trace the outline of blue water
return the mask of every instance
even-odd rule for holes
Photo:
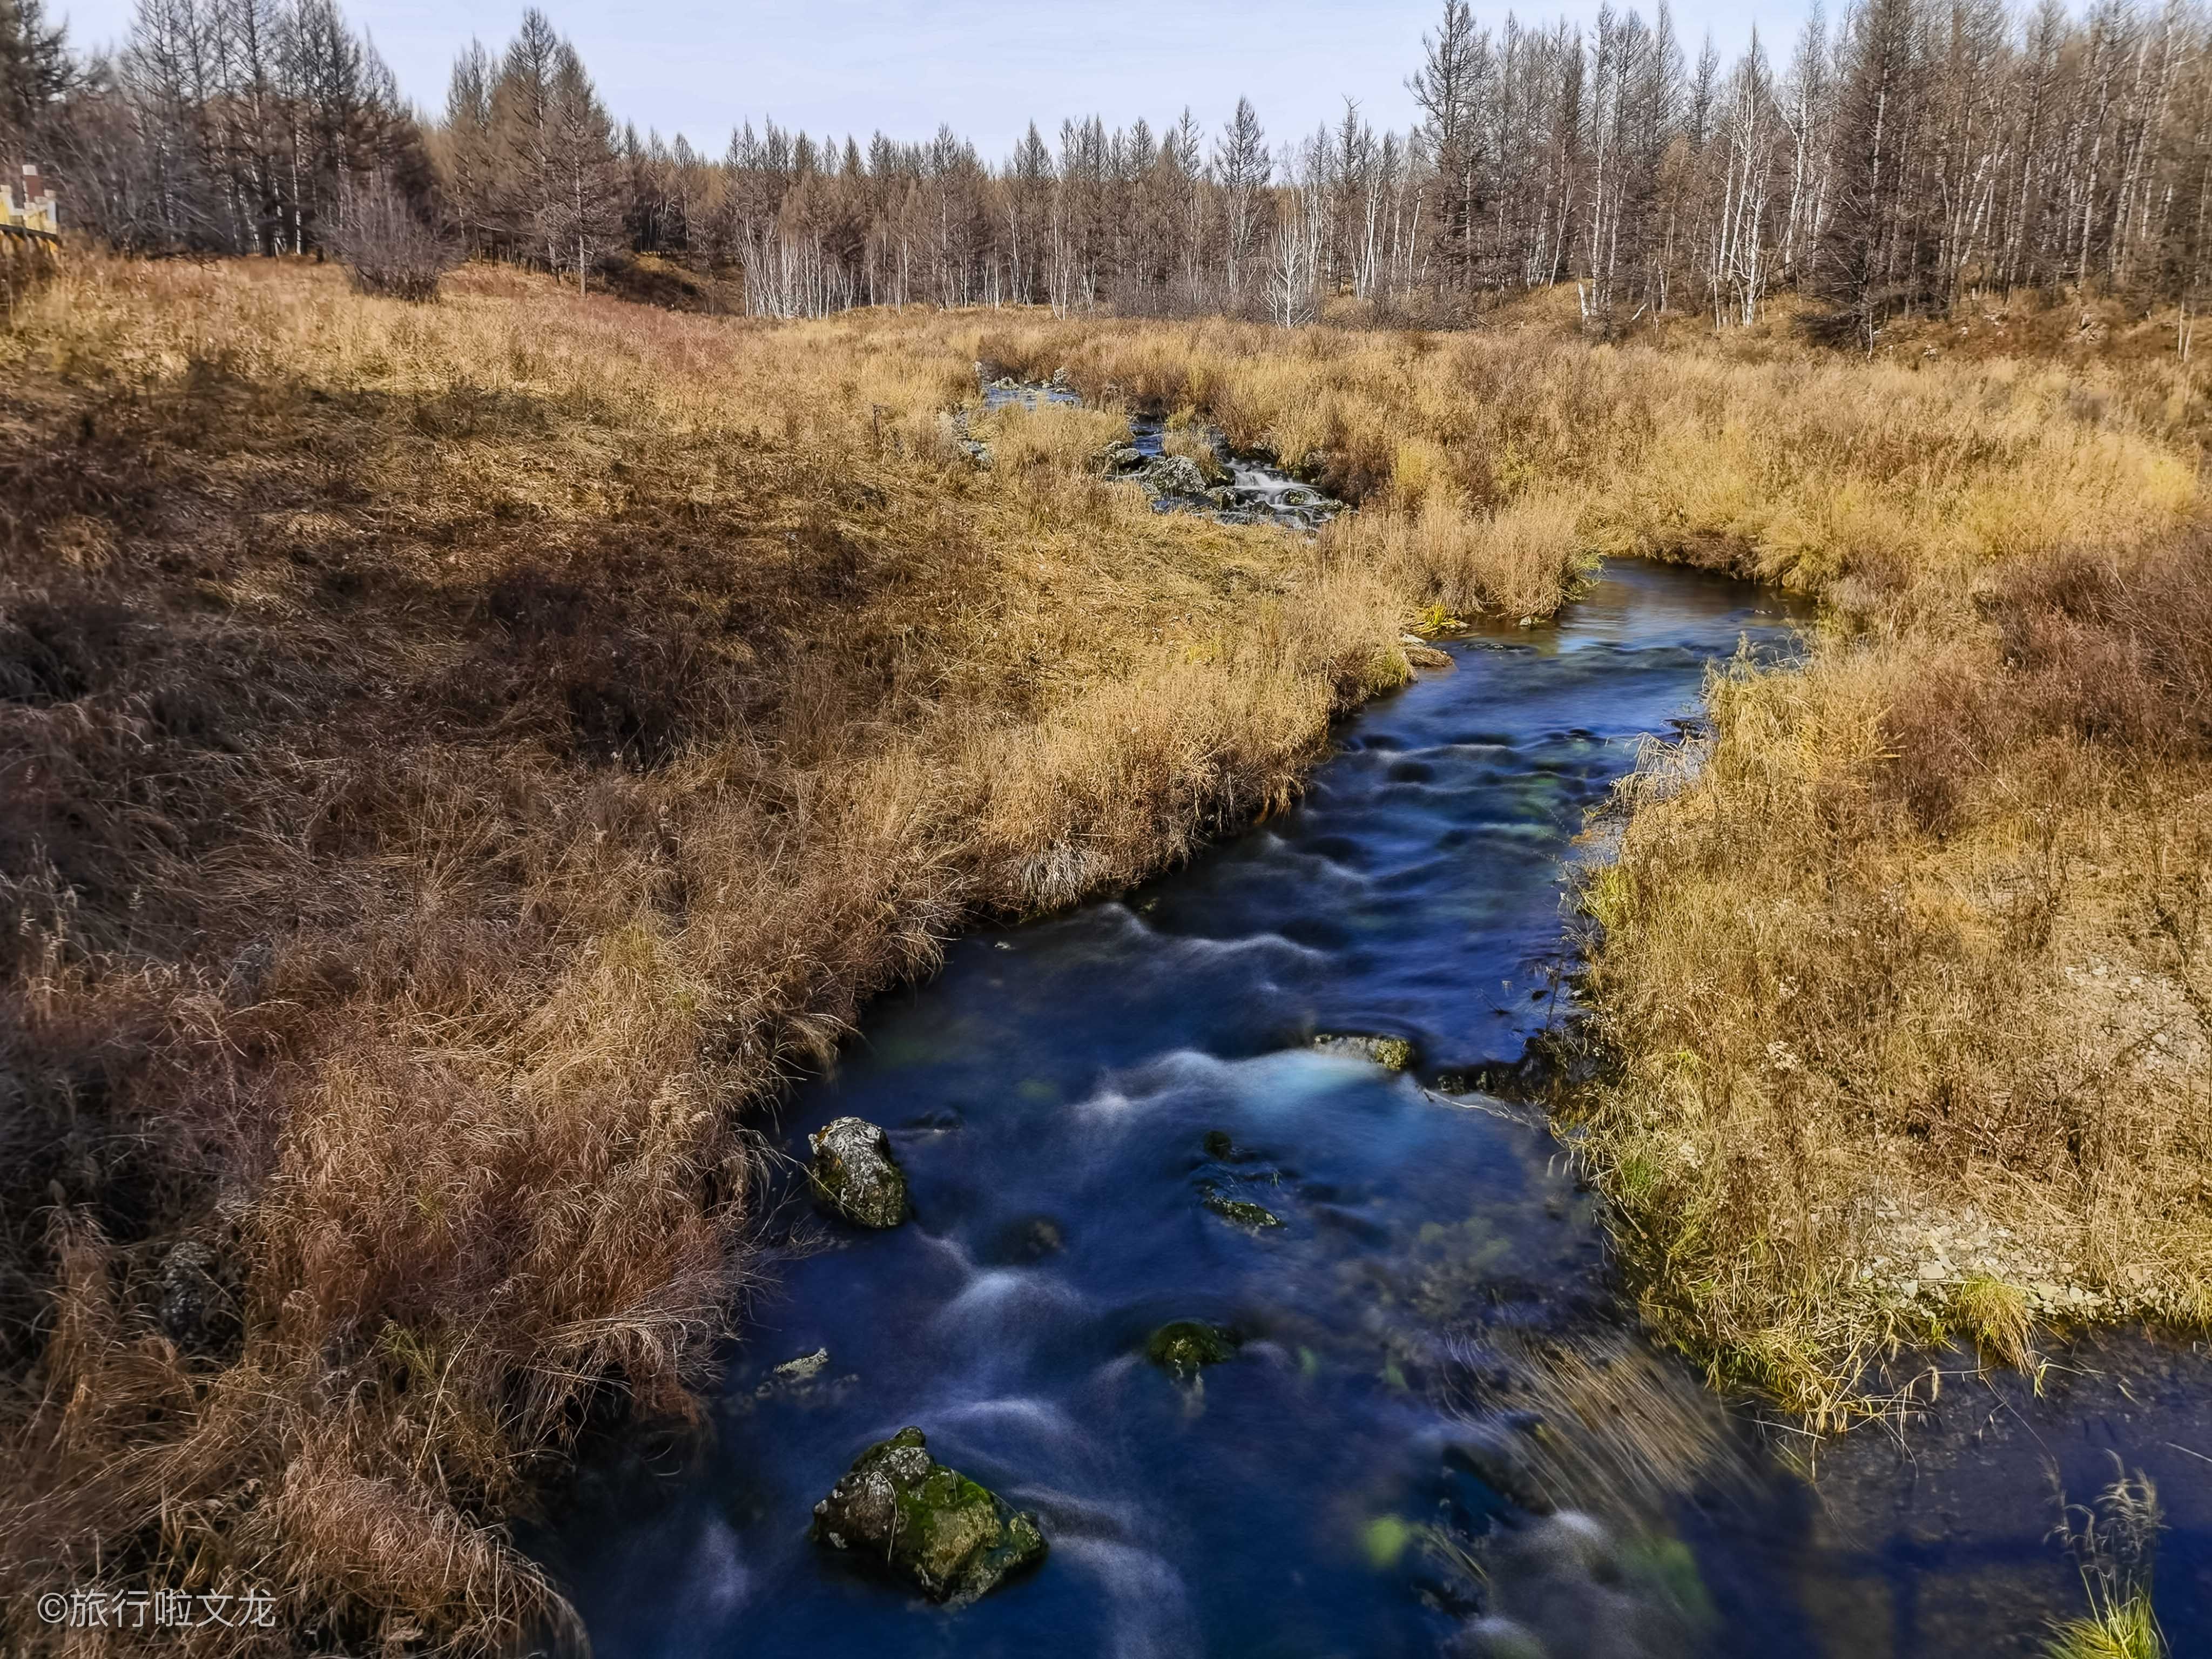
[[[1549,1133],[1493,1100],[1443,1093],[1453,1073],[1511,1058],[1555,1010],[1565,866],[1586,817],[1650,735],[1695,714],[1706,665],[1739,647],[1788,649],[1791,619],[1773,595],[1691,573],[1620,564],[1555,624],[1455,641],[1454,665],[1361,712],[1297,808],[1128,896],[959,942],[930,982],[879,1001],[833,1074],[799,1091],[776,1133],[796,1158],[809,1131],[848,1113],[884,1124],[911,1180],[915,1219],[874,1235],[810,1218],[797,1195],[771,1231],[794,1221],[701,1436],[661,1442],[634,1432],[590,1455],[538,1551],[575,1601],[599,1655],[888,1659],[892,1656],[1434,1656],[1475,1615],[1508,1613],[1559,1655],[2027,1653],[2071,1572],[2039,1540],[2050,1516],[2006,1497],[2012,1579],[1991,1578],[1970,1513],[1899,1555],[1920,1521],[1909,1468],[1865,1452],[1844,1521],[1637,1337],[1607,1279],[1592,1208]],[[967,1608],[937,1608],[807,1540],[811,1507],[865,1446],[911,1423],[946,1462],[1041,1516],[1052,1551],[1042,1568]],[[1531,1446],[1532,1355],[1548,1345],[1595,1354],[1633,1389],[1610,1431],[1552,1414],[1552,1431],[1591,1443],[1539,1503],[1464,1447]],[[1147,1333],[1174,1318],[1233,1328],[1243,1348],[1192,1385],[1146,1362]],[[2179,1534],[2160,1603],[2186,1622],[2202,1613],[2204,1517]],[[1410,1075],[1311,1047],[1328,1031],[1404,1036],[1419,1054]],[[1285,1224],[1255,1233],[1207,1211],[1207,1191],[1262,1204]],[[826,1347],[830,1364],[807,1383],[775,1380],[772,1366]],[[2032,1455],[2013,1448],[2004,1476],[2036,1502]],[[1606,1540],[1589,1571],[1561,1556],[1583,1533]],[[1956,1457],[1971,1512],[1977,1442]],[[1555,1502],[1589,1516],[1569,1523],[1533,1514]],[[2095,1470],[2091,1432],[2068,1468]]]

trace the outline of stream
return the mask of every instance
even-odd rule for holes
[[[1193,511],[1234,526],[1267,522],[1311,533],[1345,509],[1346,504],[1304,483],[1263,457],[1236,454],[1214,428],[1202,428],[1218,463],[1218,481],[1211,483],[1191,464],[1170,461],[1163,447],[1166,424],[1158,413],[1140,410],[1128,415],[1128,439],[1108,461],[1109,473],[1146,488],[1156,512]],[[992,380],[979,364],[982,404],[988,410],[1018,404],[1031,409],[1051,403],[1081,407],[1084,399],[1061,382],[1020,382],[1007,377]]]
[[[1619,562],[1551,626],[1474,631],[1446,645],[1455,663],[1350,719],[1299,805],[1143,888],[1060,916],[961,939],[929,982],[881,998],[834,1071],[797,1091],[775,1134],[800,1159],[808,1132],[848,1114],[884,1125],[911,1182],[914,1220],[871,1235],[811,1215],[794,1182],[772,1231],[779,1244],[701,1431],[618,1430],[587,1448],[555,1510],[525,1540],[575,1602],[600,1659],[1229,1656],[1240,1659],[1396,1659],[1396,1656],[2028,1656],[2082,1597],[2071,1564],[2045,1537],[2057,1515],[2046,1462],[2079,1498],[2111,1479],[2111,1452],[2154,1473],[2167,1510],[2156,1602],[2176,1655],[2212,1650],[2212,1376],[2202,1353],[2125,1336],[2069,1352],[2037,1395],[2020,1378],[1953,1382],[1936,1421],[1903,1446],[1871,1430],[1835,1443],[1810,1485],[1674,1363],[1650,1351],[1608,1275],[1594,1206],[1550,1132],[1498,1100],[1452,1090],[1480,1066],[1512,1060],[1553,1012],[1572,841],[1644,738],[1694,716],[1705,665],[1738,648],[1789,652],[1796,615],[1778,594],[1684,570]],[[1051,1550],[1042,1566],[968,1607],[939,1607],[808,1540],[810,1511],[864,1447],[915,1424],[935,1455],[1038,1516]],[[1181,1319],[1234,1332],[1235,1357],[1182,1378],[1146,1359],[1149,1334]],[[1416,1058],[1393,1073],[1328,1034],[1404,1038]],[[1222,1201],[1262,1206],[1280,1225],[1240,1225]],[[828,1363],[804,1378],[773,1368],[824,1349]]]

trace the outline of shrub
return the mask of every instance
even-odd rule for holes
[[[460,263],[459,247],[388,181],[379,180],[349,204],[342,222],[325,235],[325,246],[345,268],[358,292],[422,303],[435,301],[442,276]]]

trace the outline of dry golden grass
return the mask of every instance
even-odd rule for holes
[[[1595,556],[1641,550],[1827,586],[1899,636],[1972,586],[1913,578],[2040,555],[2077,533],[2130,549],[2162,535],[2191,500],[2191,476],[2136,415],[2080,412],[2062,375],[2003,365],[1936,373],[1568,343],[1540,329],[1454,337],[921,314],[775,325],[648,310],[496,269],[460,272],[435,307],[349,295],[337,273],[286,263],[145,266],[82,257],[0,336],[0,1065],[10,1105],[0,1138],[0,1632],[28,1646],[36,1592],[75,1581],[282,1590],[283,1621],[266,1648],[495,1647],[562,1613],[502,1532],[537,1468],[605,1402],[683,1412],[706,1344],[743,1292],[757,1163],[743,1112],[829,1053],[871,991],[925,968],[963,918],[1050,907],[1140,876],[1292,794],[1340,708],[1406,678],[1399,630],[1422,615],[1547,616]],[[980,411],[975,362],[1070,373],[1088,390],[1209,420],[1366,504],[1318,540],[1169,516],[1089,470],[1117,425],[1095,410]],[[1784,682],[1747,680],[1723,701],[1723,730],[1786,738]],[[1707,932],[1735,924],[1711,896],[1643,887],[1638,906]],[[1878,754],[1889,698],[1838,702],[1829,723]],[[1644,872],[1666,817],[1639,822],[1622,881]],[[2002,846],[1964,860],[1960,879],[2005,883]],[[1826,773],[1768,802],[1818,807]]]
[[[1614,1200],[1651,1321],[1730,1383],[1759,1386],[1822,1423],[1882,1408],[1896,1346],[1961,1336],[2014,1363],[2027,1358],[2029,1327],[2131,1317],[2202,1329],[2212,1316],[2212,556],[2201,539],[2114,556],[2056,554],[1990,572],[1966,605],[1916,587],[1947,579],[1940,567],[1892,600],[1899,625],[1831,629],[1802,671],[1733,671],[1712,684],[1713,740],[1656,756],[1634,783],[1619,859],[1592,878],[1588,903],[1601,927],[1587,988],[1618,1073],[1582,1105],[1581,1145]]]
[[[1406,518],[1419,532],[1376,532],[1437,571],[1430,600],[1454,609],[1547,616],[1591,557],[1642,554],[1706,566],[1844,597],[1888,595],[1909,573],[1949,572],[1920,597],[1964,583],[1970,569],[2067,545],[2137,546],[2166,532],[2194,504],[2195,468],[2167,443],[2164,371],[2137,370],[2131,396],[2085,396],[2079,374],[2013,360],[1922,367],[1819,355],[1775,337],[1591,346],[1561,334],[1538,299],[1494,327],[1456,335],[1313,328],[1290,333],[1237,323],[1006,322],[979,331],[976,355],[1020,374],[1063,368],[1085,392],[1166,410],[1193,410],[1218,424],[1235,448],[1270,452],[1352,501]],[[1458,548],[1494,540],[1504,556],[1461,574]]]

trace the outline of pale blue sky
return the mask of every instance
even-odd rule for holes
[[[1058,0],[899,4],[898,0],[775,0],[718,6],[705,0],[550,0],[544,9],[580,49],[617,120],[687,135],[700,149],[719,155],[735,122],[767,116],[808,132],[927,137],[942,120],[975,141],[989,160],[1003,159],[1032,116],[1051,139],[1062,116],[1099,113],[1117,126],[1141,115],[1158,125],[1189,106],[1211,132],[1243,94],[1251,97],[1272,139],[1301,134],[1334,115],[1349,93],[1378,126],[1410,125],[1413,104],[1404,87],[1442,0],[1382,0],[1358,5],[1293,0],[1263,5],[1204,0],[1128,8]],[[522,0],[340,0],[349,17],[372,34],[410,99],[437,112],[455,52],[474,34],[496,51],[514,33]],[[1756,21],[1774,57],[1784,58],[1808,0],[1678,0],[1677,27],[1690,56],[1709,26],[1724,54],[1734,55]],[[133,0],[49,0],[79,46],[115,40],[126,30]],[[1592,18],[1597,0],[1524,8],[1523,16]],[[1493,26],[1507,15],[1505,4],[1477,4],[1478,17]]]

